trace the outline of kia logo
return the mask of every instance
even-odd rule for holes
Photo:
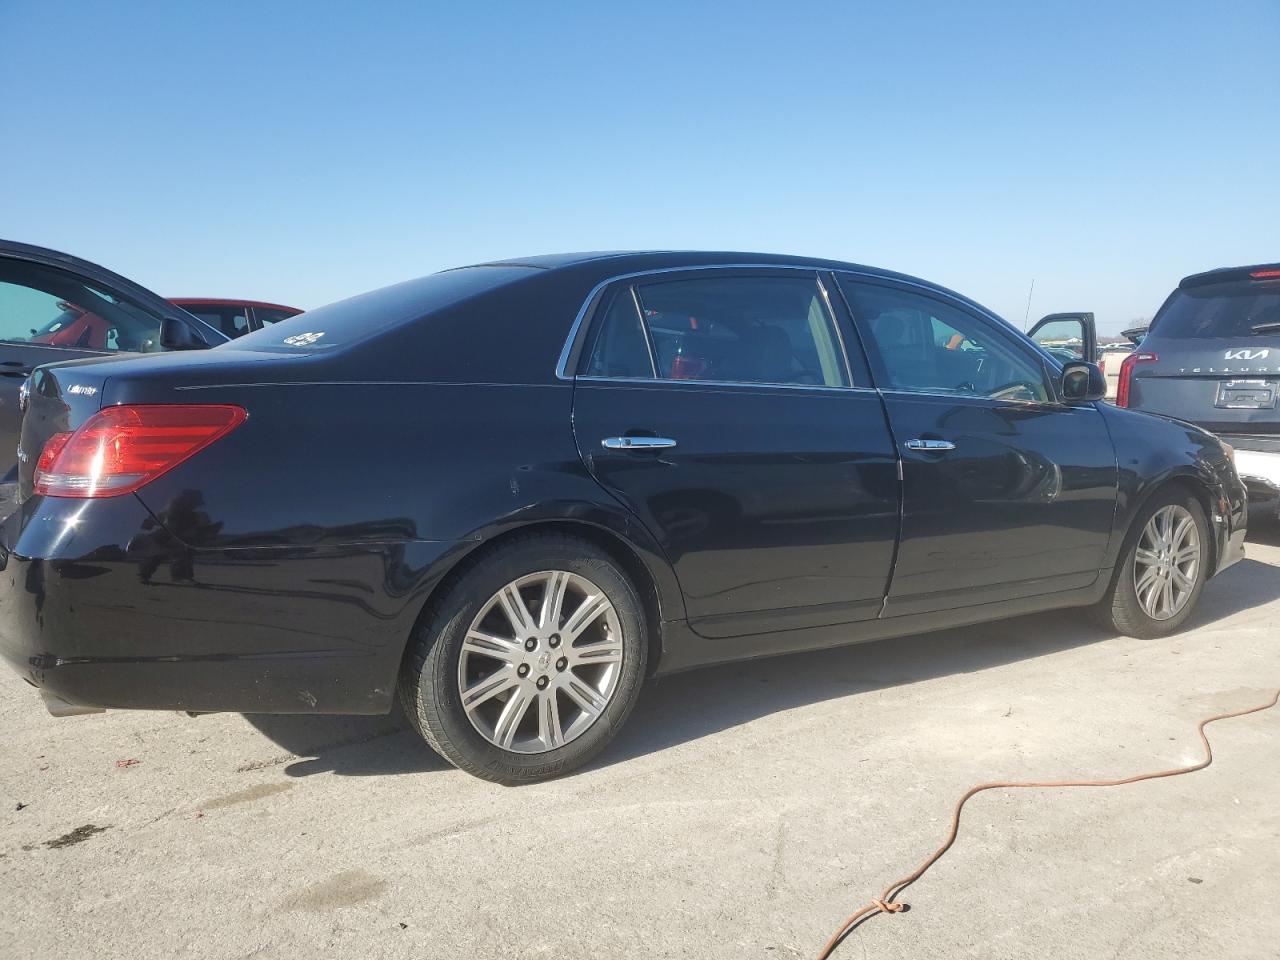
[[[1224,359],[1229,360],[1260,360],[1269,357],[1269,349],[1252,349],[1244,348],[1235,350],[1227,350],[1224,355]]]

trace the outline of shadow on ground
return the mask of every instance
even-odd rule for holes
[[[1093,625],[1084,609],[1072,609],[921,635],[709,668],[663,678],[648,684],[622,732],[595,766],[606,766],[697,739],[775,713],[830,699],[956,674],[979,671],[1114,638],[1113,634]],[[399,709],[389,716],[365,717],[247,715],[250,724],[298,759],[284,768],[287,775],[300,777],[325,772],[356,776],[428,772],[450,768],[410,729]],[[1218,620],[1269,602],[1280,596],[1280,576],[1271,564],[1246,559],[1210,582],[1186,628],[1208,627]],[[1280,543],[1279,529],[1265,531],[1266,543]]]

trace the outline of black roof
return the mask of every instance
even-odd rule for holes
[[[572,275],[575,281],[595,284],[617,277],[654,270],[719,266],[792,266],[817,270],[848,271],[866,276],[903,281],[953,297],[992,317],[1000,318],[992,311],[966,296],[935,283],[910,275],[857,263],[821,258],[756,252],[728,251],[649,250],[641,251],[586,252],[540,255],[500,260],[473,266],[522,267]]]
[[[1280,263],[1273,262],[1243,266],[1218,268],[1185,277],[1180,281],[1179,286],[1184,288],[1198,286],[1205,284],[1247,279],[1251,274],[1259,272],[1272,272],[1280,270]]]
[[[655,260],[672,267],[695,267],[701,265],[741,264],[746,265],[778,265],[812,267],[821,269],[848,270],[916,280],[894,272],[860,264],[828,259],[768,253],[734,251],[656,250],[570,252],[507,258],[483,263],[474,266],[523,266],[550,270],[589,264],[599,264],[608,268],[610,272],[625,272],[633,267],[640,270],[652,268]]]

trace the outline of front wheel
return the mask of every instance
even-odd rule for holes
[[[1195,498],[1183,490],[1176,489],[1157,494],[1139,515],[1123,547],[1118,569],[1108,593],[1096,608],[1102,624],[1122,634],[1143,638],[1166,636],[1177,630],[1192,612],[1207,577],[1210,555],[1208,525],[1203,508]]]
[[[455,766],[486,779],[509,784],[538,781],[561,775],[587,762],[610,741],[634,704],[644,675],[647,645],[642,605],[630,581],[607,554],[586,541],[555,535],[533,535],[495,548],[454,581],[436,603],[404,667],[399,689],[404,707],[428,743]]]

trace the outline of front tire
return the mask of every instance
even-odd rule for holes
[[[402,672],[399,690],[404,709],[429,745],[457,767],[485,779],[506,784],[534,782],[559,776],[585,764],[611,741],[636,701],[645,672],[647,645],[644,611],[634,586],[612,558],[589,542],[560,535],[533,534],[502,545],[471,564],[443,590],[418,631]]]
[[[1179,629],[1192,612],[1208,575],[1210,559],[1210,533],[1203,508],[1195,497],[1180,487],[1156,493],[1139,514],[1126,538],[1111,587],[1096,609],[1100,623],[1122,634],[1145,639],[1169,635]]]

